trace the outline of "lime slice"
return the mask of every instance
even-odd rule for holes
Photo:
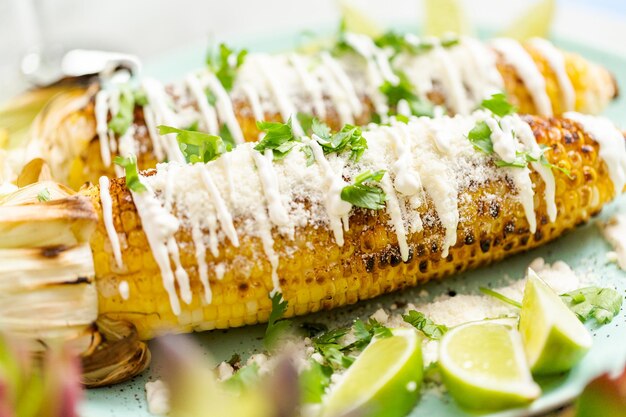
[[[540,388],[532,379],[525,357],[520,335],[512,326],[496,322],[473,322],[454,328],[444,335],[440,344],[439,361],[444,383],[452,397],[463,407],[474,410],[488,411],[521,406],[528,403],[540,395]]]
[[[548,36],[555,13],[556,5],[556,0],[541,0],[529,7],[528,11],[519,16],[501,35],[523,41],[535,37],[542,37],[544,38]]]
[[[591,347],[592,339],[588,331],[575,315],[562,301],[559,297],[533,270],[529,268],[520,314],[520,322],[519,326],[527,357],[533,374],[543,375],[563,372],[572,368]]]
[[[346,31],[356,33],[367,35],[373,38],[380,37],[384,32],[381,26],[361,8],[357,6],[353,0],[339,0],[339,7],[344,20]]]
[[[415,329],[393,329],[393,336],[379,339],[374,339],[355,361],[335,387],[328,393],[322,413],[323,417],[354,415],[365,417],[405,417],[413,407],[419,398],[419,390],[423,377],[423,366],[421,348],[421,340]]]
[[[425,12],[424,29],[424,34],[427,35],[440,37],[450,33],[454,33],[458,35],[470,35],[474,32],[467,14],[459,0],[426,0],[424,3]]]

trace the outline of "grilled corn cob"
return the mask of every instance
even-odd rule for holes
[[[208,165],[163,164],[140,178],[148,190],[142,193],[128,190],[123,179],[112,180],[109,188],[90,187],[81,191],[93,205],[99,221],[91,240],[101,315],[134,323],[143,339],[165,331],[183,332],[240,326],[267,321],[271,306],[268,294],[279,289],[289,303],[287,317],[342,306],[486,264],[549,242],[598,213],[604,204],[623,191],[626,168],[626,152],[623,134],[601,119],[571,113],[568,118],[513,117],[516,131],[521,138],[524,125],[530,126],[522,149],[530,149],[532,140],[549,147],[544,165],[532,164],[525,168],[495,166],[500,154],[485,155],[471,146],[465,135],[485,115],[412,121],[406,126],[394,122],[391,127],[377,127],[364,133],[370,147],[357,165],[347,160],[347,156],[328,154],[327,167],[317,153],[316,162],[307,168],[303,152],[295,149],[282,161],[275,161],[274,191],[258,160],[265,157],[245,144]],[[386,194],[385,210],[350,209],[339,224],[333,224],[335,181],[349,180],[361,169],[387,169],[379,185]],[[422,181],[411,196],[405,182],[407,173]],[[276,218],[276,204],[285,208],[289,221]],[[225,180],[207,185],[203,172]],[[112,241],[119,239],[121,262],[117,262]],[[226,168],[253,165],[257,165],[229,174]],[[108,211],[101,203],[110,193],[112,206]],[[394,142],[394,135],[406,133],[405,142]],[[107,216],[111,216],[114,234],[106,226]],[[450,140],[448,149],[438,140],[446,136]],[[404,155],[410,155],[404,168],[398,168]],[[335,179],[325,183],[328,173],[330,168]],[[164,249],[165,265],[158,263]],[[234,186],[227,183],[236,177]]]
[[[111,157],[131,151],[137,156],[140,169],[152,168],[162,160],[180,160],[181,156],[176,144],[155,132],[159,123],[186,129],[194,124],[202,130],[217,134],[227,128],[235,142],[258,140],[257,120],[287,120],[290,116],[294,125],[301,125],[295,114],[314,115],[336,129],[346,123],[365,124],[378,119],[386,120],[388,114],[424,112],[424,103],[439,105],[447,114],[469,114],[483,98],[497,90],[505,91],[522,113],[548,116],[574,110],[594,114],[599,113],[617,93],[615,82],[609,72],[575,54],[559,51],[546,41],[535,40],[520,44],[512,40],[498,40],[487,45],[471,39],[435,41],[421,41],[414,37],[387,36],[377,40],[380,48],[364,35],[346,34],[334,55],[324,52],[314,55],[285,54],[273,56],[250,54],[238,69],[227,64],[191,74],[182,82],[164,88],[152,79],[141,84],[148,102],[133,107],[130,129],[123,134],[115,134],[105,125],[120,112],[119,90],[112,87],[78,111],[74,109],[61,117],[54,111],[47,111],[34,135],[41,143],[42,154],[50,164],[55,178],[77,188],[88,180],[94,183],[100,175],[116,176]],[[44,123],[49,116],[58,118],[52,123]]]

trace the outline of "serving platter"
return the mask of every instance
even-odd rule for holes
[[[597,223],[617,212],[626,213],[626,198],[622,198],[607,206],[599,217],[552,243],[527,253],[515,256],[497,264],[451,277],[416,288],[388,295],[333,311],[320,313],[296,319],[296,323],[303,322],[323,322],[330,327],[347,323],[358,317],[366,317],[381,307],[389,308],[393,303],[419,301],[424,302],[452,291],[458,294],[478,294],[481,286],[497,287],[507,285],[513,280],[522,278],[526,268],[534,258],[542,257],[548,262],[565,261],[580,275],[594,277],[595,285],[614,288],[626,295],[626,273],[607,261],[606,253],[611,249],[601,235]],[[570,402],[590,380],[604,373],[622,371],[626,364],[626,314],[623,309],[611,324],[592,330],[594,341],[593,348],[571,372],[561,377],[541,382],[544,394],[527,409],[506,411],[496,416],[527,416],[541,414]],[[153,363],[150,369],[140,376],[124,384],[87,391],[85,400],[81,407],[81,415],[87,417],[148,416],[145,389],[145,383],[160,377],[159,363]],[[218,360],[225,360],[237,352],[243,357],[262,350],[263,324],[225,331],[215,331],[189,336],[201,346],[208,355]],[[207,43],[201,42],[166,54],[146,66],[145,73],[166,81],[182,76],[185,72],[202,65]],[[613,73],[621,86],[626,85],[626,59],[609,52],[583,45],[574,41],[557,37],[552,40],[556,45],[568,50],[580,53],[588,59],[601,63]],[[410,416],[435,415],[445,417],[459,417],[469,415],[457,407],[447,395],[430,389],[424,395]],[[297,32],[228,42],[252,50],[270,52],[294,47],[302,37]],[[626,100],[623,96],[612,104],[605,114],[620,126],[626,125]]]

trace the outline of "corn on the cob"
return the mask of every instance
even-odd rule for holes
[[[386,119],[388,112],[412,113],[411,99],[442,106],[447,114],[467,114],[496,89],[505,91],[522,113],[548,116],[574,110],[594,114],[598,114],[617,93],[615,82],[609,72],[577,55],[558,50],[545,41],[536,40],[519,45],[516,41],[502,40],[487,44],[466,38],[433,46],[410,37],[395,38],[391,47],[377,48],[368,37],[347,34],[344,43],[353,50],[336,58],[325,52],[313,56],[290,54],[271,56],[251,53],[236,71],[237,77],[229,93],[211,70],[191,73],[186,79],[165,89],[151,79],[142,84],[147,93],[147,106],[135,106],[132,127],[121,137],[112,133],[105,124],[117,113],[119,91],[113,89],[106,92],[79,111],[71,111],[53,123],[41,124],[35,136],[41,140],[44,156],[51,165],[54,177],[76,188],[88,181],[95,183],[100,175],[115,176],[112,156],[133,150],[141,169],[153,168],[157,162],[181,158],[176,145],[155,131],[156,124],[172,124],[184,129],[195,123],[200,129],[217,135],[226,127],[235,140],[256,141],[258,137],[257,120],[284,120],[292,116],[294,125],[299,123],[295,114],[314,115],[336,129],[346,123],[366,124],[378,118]],[[380,87],[386,83],[387,94],[381,93]],[[55,111],[47,111],[48,118],[54,116]],[[406,91],[399,92],[398,86],[406,87]]]
[[[175,164],[162,165],[142,178],[149,191],[131,194],[122,179],[112,180],[106,191],[95,186],[83,190],[98,212],[98,226],[91,240],[98,290],[100,315],[133,322],[144,339],[164,331],[182,332],[239,326],[266,321],[272,306],[267,294],[279,287],[289,304],[287,317],[341,306],[483,265],[551,241],[598,213],[604,204],[623,191],[626,171],[626,151],[622,133],[593,117],[570,114],[569,118],[514,117],[517,134],[521,137],[524,123],[530,125],[530,140],[551,148],[546,156],[549,163],[569,173],[553,170],[549,175],[534,163],[531,168],[497,168],[492,155],[486,155],[474,149],[464,136],[480,116],[411,121],[407,127],[397,123],[365,132],[370,147],[357,167],[340,156],[328,156],[337,177],[352,178],[359,168],[388,169],[379,186],[387,193],[386,210],[351,209],[347,229],[333,228],[329,202],[334,185],[325,184],[320,160],[308,167],[300,151],[294,149],[284,161],[274,162],[280,195],[267,193],[272,184],[260,182],[254,167],[237,173],[237,183],[230,186],[224,162],[235,166],[253,163],[255,150],[243,144],[228,155],[229,160],[186,166]],[[412,196],[398,192],[400,178],[420,163],[428,164],[421,174],[420,191]],[[411,152],[404,173],[397,168],[402,156],[392,135],[407,133],[404,152]],[[110,213],[116,233],[112,235],[105,225],[107,211],[102,209],[103,193],[113,198]],[[285,223],[272,218],[272,204],[283,204],[292,221]],[[172,282],[165,284],[163,265],[157,262],[158,242],[162,246]],[[218,197],[232,214],[235,237],[229,229],[229,220],[213,205]],[[223,180],[204,190],[202,172]],[[122,264],[116,262],[111,239],[120,239]],[[178,219],[166,219],[155,226],[155,217],[165,216],[170,209]],[[446,189],[438,181],[458,184],[445,197]],[[159,210],[146,210],[146,200],[158,202]],[[417,159],[416,147],[435,159]],[[148,227],[161,234],[157,239],[147,236]],[[167,236],[173,239],[173,246],[166,247]],[[447,135],[450,148],[440,141]],[[244,193],[249,199],[235,202]],[[392,156],[395,145],[398,159]],[[458,206],[456,221],[453,206]]]

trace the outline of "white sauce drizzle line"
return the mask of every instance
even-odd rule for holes
[[[190,287],[189,277],[185,269],[182,267],[178,245],[173,235],[167,239],[167,247],[175,266],[174,272],[179,288],[180,296],[186,304],[190,304],[192,300],[192,293]]]
[[[100,147],[101,156],[104,166],[109,167],[111,163],[111,152],[109,146],[109,140],[108,118],[109,108],[108,104],[109,96],[108,92],[104,90],[100,90],[96,95],[95,100],[95,107],[94,111],[96,120],[96,130],[98,135]]]
[[[156,157],[158,161],[163,161],[165,156],[161,139],[156,129],[157,127],[154,114],[152,109],[149,104],[143,107],[143,112],[144,118],[148,132],[150,138],[152,143],[154,152]]]
[[[328,190],[325,201],[330,227],[334,235],[336,242],[339,246],[343,246],[344,242],[342,224],[342,219],[347,218],[353,205],[341,199],[341,192],[347,184],[340,175],[335,174],[330,164],[326,158],[321,147],[317,141],[318,137],[314,134],[311,139],[303,138],[303,142],[311,147],[315,159],[322,169],[326,186]]]
[[[123,262],[119,237],[114,226],[112,208],[112,201],[109,189],[110,185],[109,179],[105,176],[101,176],[99,179],[100,197],[102,208],[103,220],[111,246],[118,268],[123,268]]]
[[[511,39],[499,38],[492,41],[492,46],[503,55],[505,61],[509,64],[513,66],[529,92],[537,109],[538,114],[544,116],[552,116],[553,113],[550,99],[546,91],[546,86],[545,79],[530,55],[518,41]]]
[[[164,287],[168,295],[172,310],[175,315],[179,315],[181,311],[180,303],[176,293],[175,282],[175,278],[171,268],[168,248],[165,242],[178,230],[179,222],[177,218],[163,208],[155,196],[151,187],[142,180],[140,175],[140,180],[148,190],[140,193],[136,193],[131,191],[137,211],[142,222],[142,226],[155,260],[160,270]]]
[[[129,156],[130,154],[137,155],[137,150],[135,136],[136,130],[134,126],[129,126],[125,133],[119,138],[119,145],[118,154],[123,157]],[[118,177],[124,176],[124,172],[123,168],[118,165],[115,166],[115,171]]]
[[[449,94],[447,98],[451,108],[457,113],[462,114],[468,114],[470,111],[468,104],[466,91],[461,77],[459,65],[455,65],[446,49],[439,45],[438,45],[433,49],[432,53],[440,64],[441,73],[440,74],[440,78]]]
[[[204,289],[204,297],[207,304],[211,304],[212,300],[212,294],[208,274],[208,267],[206,261],[206,247],[203,240],[203,235],[201,229],[197,224],[193,224],[191,229],[193,242],[195,247],[195,254],[198,266],[198,274]]]
[[[119,293],[123,300],[128,300],[129,298],[129,286],[128,282],[124,280],[125,281],[121,281],[118,287]]]
[[[327,67],[321,67],[319,70],[319,75],[322,82],[326,87],[326,90],[330,98],[342,124],[353,124],[354,120],[350,106],[346,95]]]
[[[151,109],[154,113],[154,118],[156,123],[176,127],[177,125],[177,119],[175,113],[169,108],[165,91],[161,83],[155,79],[148,78],[143,81],[142,85],[150,104]],[[185,159],[179,147],[175,134],[162,135],[168,160],[176,162],[185,163]]]
[[[200,171],[203,182],[215,206],[217,213],[217,217],[225,234],[235,247],[239,247],[239,240],[233,221],[231,214],[227,206],[209,172],[203,164],[197,164],[198,168]]]
[[[267,203],[269,217],[272,223],[278,226],[285,226],[289,224],[289,216],[282,202],[276,174],[272,164],[273,154],[272,150],[267,150],[264,155],[253,150],[252,154]]]
[[[491,94],[502,90],[504,84],[501,75],[497,69],[495,53],[481,42],[473,38],[467,37],[463,37],[459,46],[453,51],[457,54],[464,51],[471,62],[466,62],[460,65],[457,61],[463,76],[463,83],[467,85],[473,96],[474,101],[477,102]]]
[[[530,163],[533,168],[540,176],[544,182],[545,188],[544,197],[546,204],[549,221],[554,222],[557,216],[557,209],[555,199],[556,188],[554,175],[551,168],[538,161]],[[516,115],[512,119],[513,125],[516,135],[519,140],[532,155],[537,158],[541,157],[542,151],[538,144],[530,126]]]
[[[217,116],[213,107],[209,105],[208,99],[198,78],[195,74],[189,74],[186,79],[187,86],[197,104],[201,114],[203,116],[205,127],[208,133],[215,135],[219,134],[219,130]]]
[[[567,111],[573,111],[575,108],[575,90],[566,70],[566,64],[564,54],[550,42],[544,39],[538,38],[534,38],[529,41],[531,46],[546,60],[556,76],[560,89],[564,112]]]
[[[244,142],[244,138],[243,133],[234,112],[234,108],[231,100],[228,94],[216,76],[212,73],[208,73],[206,76],[206,81],[209,88],[216,97],[216,106],[219,117],[222,119],[228,128],[236,144],[240,144]]]
[[[275,69],[271,58],[266,55],[258,55],[258,68],[266,79],[278,106],[279,111],[284,123],[291,117],[292,128],[296,136],[302,136],[304,132],[297,119],[296,115],[297,113],[293,104],[290,100],[282,86],[282,82],[274,76]]]
[[[602,117],[584,115],[576,112],[569,112],[564,114],[565,117],[580,124],[586,132],[593,136],[593,138],[600,146],[599,155],[604,161],[608,168],[610,177],[614,187],[616,197],[623,192],[626,181],[626,146],[624,136],[609,119]]]
[[[326,107],[324,103],[322,91],[319,81],[314,77],[310,75],[306,68],[302,57],[297,54],[290,54],[289,59],[299,78],[305,90],[310,97],[315,115],[322,120],[326,118]]]
[[[253,116],[256,121],[260,121],[265,119],[260,100],[259,96],[254,86],[250,83],[246,83],[242,85],[242,89],[245,94],[251,108]]]
[[[354,86],[345,71],[335,58],[332,57],[327,51],[321,53],[321,58],[323,63],[329,70],[332,75],[336,80],[340,87],[344,92],[352,113],[352,116],[356,118],[363,113],[363,107],[361,102],[355,91]]]
[[[408,261],[409,255],[409,251],[403,217],[398,197],[388,174],[387,174],[381,179],[380,184],[387,197],[386,206],[386,210],[390,217],[391,223],[395,231],[401,256],[403,261]]]
[[[499,123],[494,118],[489,118],[485,120],[492,132],[491,137],[495,153],[504,161],[510,163],[515,161],[518,143],[514,135],[512,121],[512,117],[506,116],[501,119]],[[536,218],[534,210],[534,196],[533,185],[530,176],[530,170],[526,167],[522,168],[516,167],[507,167],[506,170],[518,189],[519,198],[523,208],[532,233],[536,232]]]

